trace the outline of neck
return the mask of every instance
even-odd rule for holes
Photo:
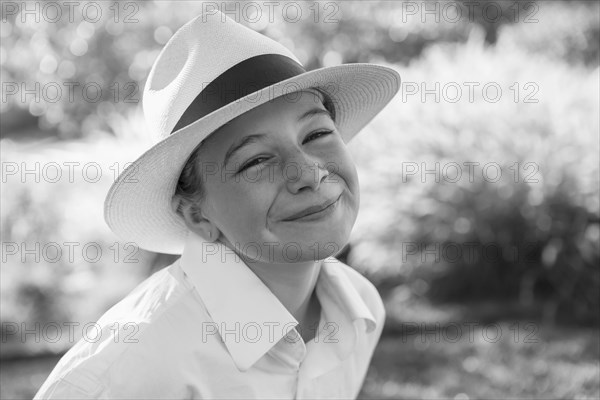
[[[319,261],[312,261],[296,263],[266,263],[244,260],[249,267],[273,293],[281,302],[297,321],[301,324],[305,321],[322,263]]]

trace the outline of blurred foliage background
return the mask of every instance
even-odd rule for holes
[[[423,2],[345,2],[298,2],[304,16],[295,23],[286,22],[276,7],[273,20],[255,15],[241,22],[283,43],[310,69],[342,63],[373,62],[395,67],[402,75],[403,87],[391,104],[350,144],[361,179],[361,210],[350,245],[340,257],[365,274],[380,290],[388,311],[388,322],[361,395],[365,398],[473,398],[486,397],[583,398],[600,396],[598,327],[600,311],[599,74],[600,9],[598,1],[496,2],[486,15],[468,2],[450,3],[463,14],[456,20],[447,2],[427,2],[430,10],[439,7],[441,19],[423,13]],[[202,2],[120,2],[116,16],[113,3],[102,3],[102,16],[88,23],[77,8],[72,21],[65,17],[52,22],[2,10],[0,60],[2,87],[0,127],[3,170],[1,200],[2,269],[1,274],[2,365],[0,398],[31,398],[61,354],[73,344],[64,337],[55,342],[27,340],[8,333],[13,323],[92,322],[148,275],[171,262],[173,257],[129,249],[105,227],[102,215],[103,199],[116,174],[152,144],[141,113],[141,95],[147,73],[160,50],[176,29],[202,10]],[[501,342],[462,339],[456,343],[422,341],[423,334],[404,332],[407,322],[428,329],[463,321],[504,324]],[[73,259],[12,255],[6,243],[27,247],[78,242]],[[422,84],[428,90],[454,82],[464,90],[459,102],[422,94]],[[535,344],[513,339],[514,323],[535,326]],[[493,81],[504,90],[498,102],[487,101],[480,88]],[[40,172],[48,162],[61,166],[63,178],[53,183]],[[93,261],[80,251],[86,242],[102,248],[102,257]],[[10,90],[36,87],[48,89],[40,100]],[[94,162],[102,173],[97,179],[82,179],[83,167]],[[481,168],[490,164],[501,166],[499,179],[487,179]],[[30,168],[39,162],[40,173],[21,176],[23,164]],[[426,171],[436,166],[449,174],[438,180]],[[471,102],[464,82],[480,83]],[[451,164],[462,166],[462,179],[452,180]],[[63,91],[56,101],[47,101],[59,85]],[[76,83],[72,98],[66,95],[69,82]],[[471,180],[465,163],[476,163]],[[68,163],[75,165],[73,179],[69,179]],[[314,22],[315,5],[321,12],[318,24]]]

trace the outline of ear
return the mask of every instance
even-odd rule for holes
[[[186,204],[182,204],[182,212],[183,218],[188,229],[200,236],[208,242],[216,242],[220,235],[220,230],[215,226],[213,222],[208,219],[198,205],[193,203],[188,203]]]

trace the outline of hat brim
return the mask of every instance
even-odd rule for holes
[[[117,236],[149,251],[171,254],[181,254],[188,230],[183,220],[172,208],[172,200],[180,175],[189,157],[198,144],[218,128],[240,115],[273,99],[294,91],[319,88],[326,92],[332,100],[335,110],[336,124],[345,142],[350,140],[385,107],[398,91],[400,86],[400,76],[395,70],[381,65],[358,63],[328,67],[312,70],[277,83],[233,102],[213,112],[172,134],[152,147],[126,168],[118,177],[109,189],[104,206],[105,221]]]

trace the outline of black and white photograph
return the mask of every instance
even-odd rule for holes
[[[584,399],[600,399],[600,2],[594,0],[138,1],[1,1],[0,6],[0,233],[0,399]]]

